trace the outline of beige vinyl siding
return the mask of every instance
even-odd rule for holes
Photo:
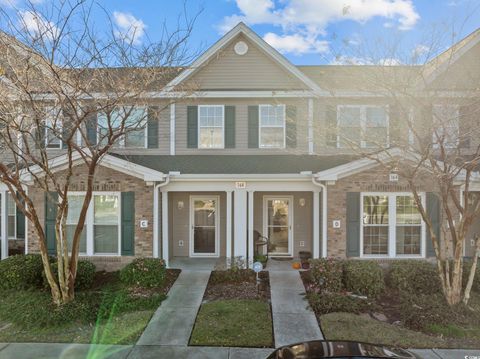
[[[210,195],[220,197],[220,215],[218,218],[220,222],[219,225],[220,230],[219,245],[220,243],[219,253],[220,257],[225,257],[226,253],[226,192],[169,192],[169,233],[169,246],[170,244],[169,252],[172,257],[189,257],[190,239],[190,196],[203,196],[207,197]],[[182,209],[178,209],[178,202],[183,200],[184,206]],[[179,243],[180,239],[184,241],[184,246],[180,248]]]
[[[193,88],[204,90],[218,90],[222,89],[237,90],[282,90],[307,89],[303,83],[275,61],[265,54],[255,45],[241,35],[234,39],[208,63],[201,68],[194,74],[189,82]],[[234,53],[234,46],[238,41],[242,41],[246,42],[249,48],[247,53],[241,56]]]
[[[191,154],[230,154],[234,155],[245,154],[308,154],[308,142],[307,138],[308,130],[308,109],[307,100],[303,99],[250,99],[202,99],[186,103],[178,103],[176,106],[176,154],[182,155]],[[248,106],[258,105],[260,104],[283,104],[296,106],[297,110],[297,148],[274,149],[248,148]],[[223,149],[197,149],[187,148],[187,106],[197,106],[202,104],[212,104],[230,106],[235,106],[235,135],[236,139],[235,148]]]
[[[313,210],[312,206],[313,202],[313,197],[312,192],[255,192],[254,197],[254,229],[261,233],[262,235],[266,235],[263,225],[264,217],[263,202],[264,196],[279,196],[277,197],[293,196],[293,202],[292,206],[293,210],[293,239],[293,256],[298,257],[299,251],[308,251],[312,252],[313,248]],[[301,198],[305,199],[305,206],[300,206],[300,200]],[[300,247],[300,241],[304,241],[304,247]]]

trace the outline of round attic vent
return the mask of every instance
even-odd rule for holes
[[[239,41],[235,44],[234,49],[235,53],[238,55],[245,55],[248,51],[248,45],[243,41]]]

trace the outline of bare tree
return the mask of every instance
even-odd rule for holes
[[[2,11],[0,39],[0,143],[1,147],[0,178],[12,194],[18,209],[24,213],[38,238],[45,273],[54,302],[59,305],[73,300],[81,236],[94,189],[95,177],[103,156],[111,151],[120,143],[138,140],[137,134],[145,128],[152,94],[161,93],[164,87],[193,58],[187,44],[196,16],[190,18],[185,14],[179,16],[176,28],[170,32],[165,25],[159,41],[138,43],[139,27],[121,33],[110,20],[109,14],[92,0],[62,0],[43,7],[30,3],[27,10],[18,11],[16,15]],[[47,235],[39,217],[39,205],[33,201],[27,190],[31,185],[50,194],[57,193],[59,197],[50,199],[58,204],[55,221],[56,259],[58,263],[58,276],[51,268],[46,243]],[[76,166],[84,166],[88,174],[82,206],[70,244],[66,230],[66,222],[69,211],[69,199]],[[53,147],[60,148],[67,161],[60,174],[56,170],[49,149]],[[105,23],[110,24],[109,31],[95,29],[92,17],[93,12],[103,14]],[[155,102],[154,110],[159,112],[180,97],[164,102]],[[192,88],[177,89],[186,96]]]
[[[479,219],[480,207],[478,192],[472,189],[472,183],[479,180],[478,169],[480,162],[480,145],[478,141],[480,129],[480,93],[477,85],[480,75],[473,65],[479,49],[467,51],[467,46],[480,35],[479,29],[458,43],[455,31],[446,31],[442,28],[425,34],[421,47],[408,54],[396,40],[393,45],[384,40],[375,40],[372,45],[362,44],[362,51],[347,57],[353,59],[363,59],[365,63],[379,66],[364,66],[361,79],[356,79],[361,85],[360,90],[372,96],[386,99],[385,107],[387,122],[378,122],[372,117],[366,128],[349,131],[348,119],[342,122],[340,113],[338,123],[330,128],[331,134],[344,147],[363,157],[372,159],[385,169],[395,172],[408,183],[416,206],[426,226],[435,253],[438,273],[444,296],[449,304],[468,303],[480,251],[480,240],[476,237],[471,268],[464,266],[466,238],[473,221]],[[440,230],[422,201],[421,188],[426,184],[436,193],[441,211]],[[463,281],[465,270],[469,270],[468,279]],[[449,50],[442,52],[448,42]]]

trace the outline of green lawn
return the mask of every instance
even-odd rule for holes
[[[258,300],[219,300],[203,304],[200,308],[190,341],[190,345],[213,346],[233,346],[256,347],[273,347],[272,320],[270,306],[267,302]]]

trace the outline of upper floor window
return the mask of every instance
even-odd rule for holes
[[[44,136],[45,144],[45,148],[56,149],[62,148],[62,142],[61,138],[62,132],[62,124],[61,111],[53,107],[48,107],[46,110],[46,114],[44,130],[45,131]]]
[[[285,117],[286,119],[285,110],[286,112],[285,105],[259,105],[259,148],[285,148]]]
[[[225,110],[223,105],[201,105],[198,107],[199,115],[198,128],[199,148],[203,148],[207,149],[212,148],[224,148],[224,123],[225,125],[224,116]]]
[[[433,117],[433,126],[432,143],[435,148],[442,146],[445,148],[456,148],[459,144],[459,106],[452,104],[435,104],[432,109]]]
[[[363,148],[382,147],[388,146],[388,115],[385,106],[371,106],[343,105],[337,107],[337,147],[359,147]]]
[[[147,147],[148,134],[147,117],[147,109],[144,107],[120,107],[112,110],[108,116],[106,113],[98,113],[98,125],[97,129],[98,143],[102,145],[107,145],[110,130],[114,132],[119,131],[123,123],[124,126],[124,134],[117,140],[116,147]]]

